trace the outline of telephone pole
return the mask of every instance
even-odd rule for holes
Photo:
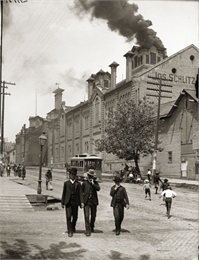
[[[9,88],[4,84],[15,85],[15,83],[10,83],[3,81],[3,86],[1,87],[2,89],[2,93],[0,90],[2,97],[2,113],[1,118],[2,116],[1,127],[1,154],[3,158],[4,156],[4,123],[5,107],[5,96],[8,95],[12,95],[9,93],[5,93],[5,88]]]
[[[171,94],[172,92],[172,90],[167,90],[162,88],[165,87],[172,88],[172,86],[171,85],[163,84],[162,81],[170,81],[172,80],[160,78],[156,77],[148,76],[148,78],[159,81],[157,82],[155,82],[147,81],[147,84],[150,84],[156,87],[147,87],[147,90],[152,91],[151,94],[147,94],[147,96],[157,97],[158,99],[157,115],[156,122],[155,140],[155,144],[154,151],[152,158],[152,174],[153,176],[156,169],[157,161],[158,142],[159,126],[160,111],[161,99],[162,98],[172,98],[172,96],[164,95],[161,94],[164,93]]]

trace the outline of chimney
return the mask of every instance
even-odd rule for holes
[[[87,80],[88,84],[88,100],[89,100],[93,92],[93,84],[94,78],[92,76]]]
[[[53,93],[55,93],[55,109],[61,109],[62,105],[62,92],[65,90],[58,87]]]
[[[111,67],[111,89],[115,89],[116,87],[116,70],[119,65],[118,63],[114,62],[108,66]]]
[[[126,57],[126,82],[130,81],[132,78],[132,58],[134,55],[134,53],[130,51],[128,52],[123,56]]]

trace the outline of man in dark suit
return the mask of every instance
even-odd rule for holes
[[[86,233],[85,231],[86,236],[90,236],[92,231],[93,233],[94,231],[94,226],[96,217],[97,209],[97,205],[99,204],[98,200],[98,196],[97,193],[100,189],[100,187],[95,177],[95,173],[93,169],[89,169],[88,173],[87,174],[87,178],[82,184],[83,197],[84,205],[84,211],[85,223]]]
[[[124,208],[125,206],[128,210],[129,208],[129,201],[126,190],[123,186],[120,185],[121,179],[119,175],[119,174],[114,177],[114,179],[115,185],[111,187],[110,196],[112,196],[111,205],[112,208],[113,206],[113,213],[115,220],[115,224],[116,230],[115,228],[116,233],[114,234],[119,235],[121,230],[121,226],[124,216]]]
[[[78,216],[78,207],[79,205],[82,209],[84,206],[83,201],[83,197],[81,185],[76,179],[77,169],[75,168],[70,168],[69,180],[64,182],[62,197],[61,202],[62,208],[66,207],[65,208],[66,214],[66,218],[68,233],[68,237],[72,237],[74,232],[76,231],[76,224]]]

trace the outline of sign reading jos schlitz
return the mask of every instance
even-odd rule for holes
[[[179,75],[171,73],[170,74],[162,73],[155,72],[155,75],[149,75],[156,78],[171,80],[169,81],[177,83],[190,84],[195,84],[195,79],[196,81],[195,77],[193,77],[185,75]]]

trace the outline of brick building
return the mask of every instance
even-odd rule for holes
[[[40,161],[40,154],[39,137],[42,133],[43,132],[47,132],[47,119],[45,119],[39,116],[34,116],[36,117],[29,117],[29,127],[26,128],[26,124],[25,126],[24,124],[21,130],[16,136],[16,164],[24,164],[27,166],[38,166]],[[43,149],[43,156],[42,160],[43,164],[47,165],[48,158],[47,155],[47,144]]]
[[[106,114],[111,109],[115,109],[117,103],[126,101],[131,97],[136,103],[145,96],[156,105],[158,100],[152,93],[148,83],[153,77],[158,78],[157,82],[160,80],[170,79],[171,92],[165,92],[165,94],[161,99],[161,116],[165,121],[165,127],[163,132],[159,136],[164,149],[162,153],[158,154],[158,165],[163,173],[177,177],[185,177],[193,179],[197,178],[195,173],[197,158],[196,152],[198,148],[195,135],[198,128],[198,122],[196,114],[198,100],[194,95],[196,77],[199,65],[199,50],[193,44],[176,53],[168,57],[166,55],[166,50],[156,45],[150,47],[144,46],[139,47],[135,46],[129,51],[124,56],[126,60],[126,79],[116,83],[118,64],[114,61],[109,65],[111,73],[101,70],[88,78],[88,99],[78,104],[74,107],[68,107],[62,100],[62,94],[64,90],[59,88],[54,91],[55,97],[55,108],[47,114],[48,154],[48,165],[55,167],[63,168],[66,161],[69,163],[71,158],[76,154],[80,154],[87,153],[100,155],[103,160],[103,171],[110,171],[121,168],[123,161],[112,155],[104,152],[98,154],[95,148],[95,140],[100,139],[104,131]],[[188,140],[183,139],[186,131],[190,131],[190,125],[185,125],[181,128],[176,126],[180,124],[179,121],[178,113],[184,113],[182,118],[190,118],[194,113],[194,125],[191,126],[191,133]],[[191,103],[194,107],[193,112],[187,111],[185,117],[184,99],[186,95],[195,101]],[[151,157],[145,158],[140,157],[140,167],[141,171],[145,172],[147,167],[151,167]],[[185,162],[187,166],[186,171],[186,175],[183,169],[185,168]],[[177,105],[179,109],[174,109]],[[192,137],[192,146],[190,141]],[[163,111],[167,111],[166,115]],[[168,142],[169,138],[172,142]],[[173,147],[177,149],[170,149]]]

